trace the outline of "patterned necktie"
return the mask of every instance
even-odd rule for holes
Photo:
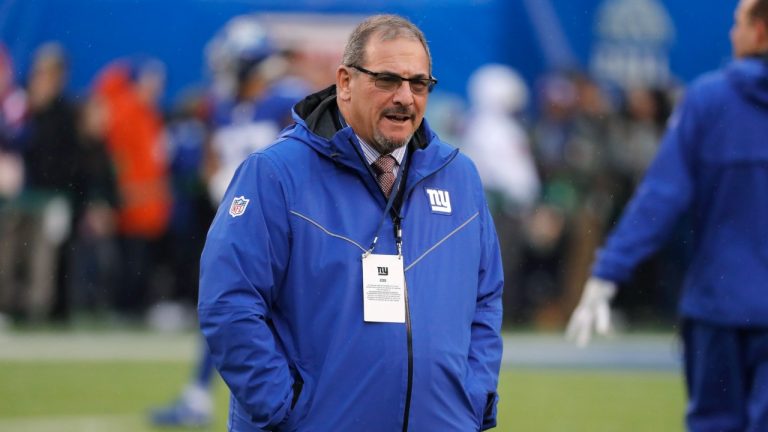
[[[391,155],[382,155],[371,165],[377,175],[377,180],[381,189],[388,199],[395,182],[395,176],[393,170],[397,160]]]

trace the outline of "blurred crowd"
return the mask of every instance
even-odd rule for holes
[[[621,86],[600,82],[579,71],[563,71],[539,77],[532,93],[515,70],[503,65],[486,65],[477,70],[469,80],[468,91],[471,106],[459,142],[476,163],[485,186],[502,248],[505,274],[504,308],[506,325],[529,325],[541,329],[561,329],[574,305],[589,274],[596,250],[621,213],[654,156],[679,93],[679,87]],[[647,262],[631,287],[622,291],[617,303],[627,318],[660,324],[674,320],[677,295],[684,264],[685,250],[675,250],[673,245]],[[681,237],[686,227],[680,226]]]
[[[274,44],[254,17],[239,17],[229,22],[208,44],[204,53],[210,72],[210,84],[201,89],[190,87],[167,113],[158,104],[163,93],[166,70],[162,60],[140,55],[116,59],[99,70],[86,94],[67,95],[68,59],[66,48],[55,42],[45,43],[34,52],[31,67],[21,86],[14,81],[13,61],[0,46],[0,317],[33,324],[60,321],[112,319],[129,323],[145,321],[161,327],[189,324],[196,304],[198,263],[208,225],[236,167],[249,153],[270,144],[290,121],[290,107],[318,86],[317,73],[302,75],[304,59],[300,53]]]
[[[97,73],[87,94],[73,96],[66,94],[68,62],[66,48],[52,41],[37,48],[28,75],[16,83],[12,59],[0,46],[0,315],[18,322],[39,323],[85,319],[112,319],[174,327],[194,318],[199,255],[213,214],[236,167],[246,155],[271,143],[291,121],[290,107],[306,95],[333,82],[334,74],[322,72],[299,50],[274,44],[254,17],[235,17],[208,44],[205,51],[210,81],[183,94],[169,113],[159,107],[166,71],[161,59],[138,56],[117,59]],[[595,249],[616,219],[656,151],[678,88],[609,87],[582,73],[567,71],[540,77],[531,90],[511,67],[487,64],[468,79],[469,108],[448,110],[450,119],[435,119],[435,128],[474,159],[484,182],[502,246],[506,279],[504,299],[506,324],[555,329],[562,327],[588,275]],[[681,264],[681,251],[667,251],[647,264],[636,284],[621,300],[629,311],[652,311],[651,316],[672,319]],[[442,99],[432,96],[430,111],[438,112]]]

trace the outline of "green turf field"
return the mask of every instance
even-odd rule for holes
[[[153,431],[146,425],[144,414],[147,407],[171,399],[190,374],[190,364],[182,361],[130,360],[69,360],[56,361],[0,360],[0,432],[89,432],[93,431],[128,432]],[[668,432],[681,431],[684,396],[682,382],[677,372],[652,372],[573,370],[514,368],[504,370],[501,377],[498,431],[533,432]],[[216,422],[209,430],[225,431],[227,394],[222,382],[216,384]]]

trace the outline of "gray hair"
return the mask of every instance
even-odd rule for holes
[[[403,37],[418,41],[422,44],[427,55],[428,61],[429,74],[431,75],[432,69],[432,63],[431,56],[426,39],[422,31],[412,23],[401,16],[388,14],[382,14],[369,17],[355,28],[350,36],[344,51],[342,59],[342,64],[346,66],[363,66],[365,63],[366,46],[371,37],[376,33],[381,41],[385,41]]]

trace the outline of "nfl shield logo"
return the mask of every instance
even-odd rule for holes
[[[233,217],[241,216],[244,213],[249,202],[249,200],[242,196],[234,198],[229,210],[229,214]]]

